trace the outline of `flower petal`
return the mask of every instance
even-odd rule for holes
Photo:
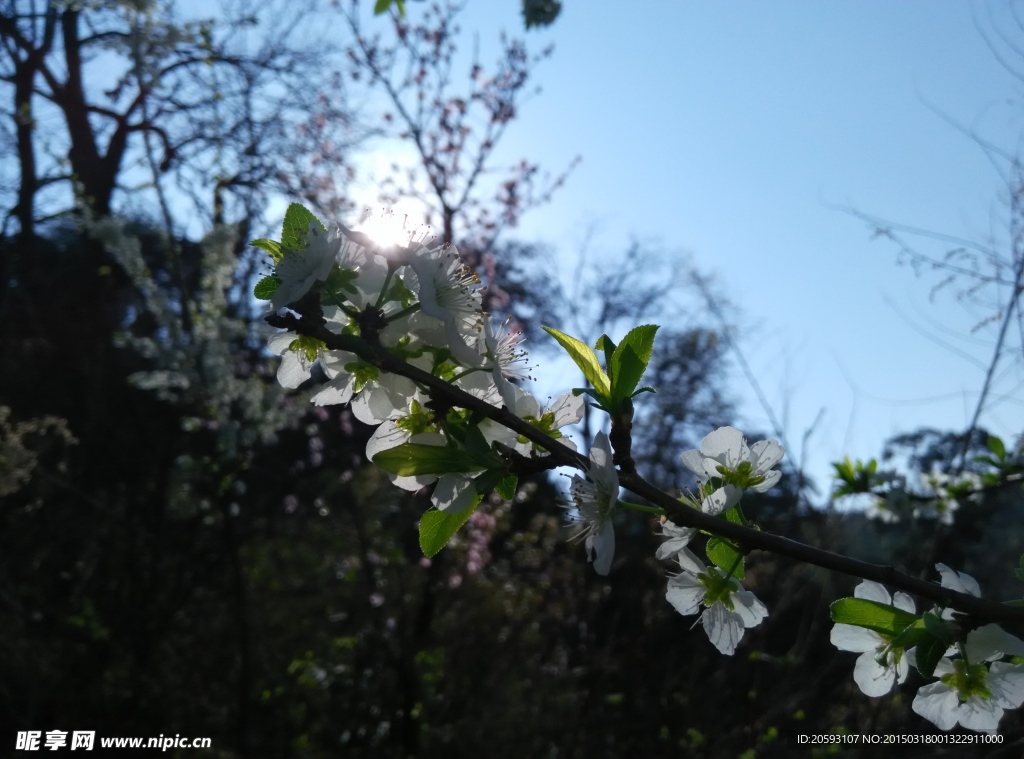
[[[278,381],[281,386],[288,389],[295,389],[311,377],[311,370],[312,364],[306,360],[305,353],[301,351],[288,351],[283,354],[281,364],[278,369],[277,376]]]
[[[710,641],[722,654],[733,655],[744,633],[744,625],[738,614],[729,610],[720,602],[716,602],[702,614],[702,623]]]
[[[677,560],[684,571],[697,575],[706,572],[706,568],[702,561],[690,550],[685,547],[677,552]]]
[[[859,626],[839,623],[834,625],[830,635],[830,642],[840,650],[859,653],[876,651],[886,643],[878,633]]]
[[[720,464],[732,469],[745,459],[748,451],[741,432],[737,429],[729,426],[719,428],[705,436],[701,442],[700,451],[705,457],[713,458]]]
[[[706,513],[712,515],[717,515],[735,506],[739,501],[742,495],[742,491],[734,485],[728,484],[720,488],[704,498],[701,504],[701,509]]]
[[[873,601],[883,604],[892,605],[892,599],[889,593],[884,586],[876,582],[864,580],[855,588],[854,595],[856,598]]]
[[[745,628],[751,628],[757,626],[768,614],[767,608],[751,591],[741,590],[731,594],[735,613],[739,616]]]
[[[935,565],[941,576],[941,583],[942,587],[948,588],[956,591],[980,597],[980,588],[976,580],[971,576],[961,572],[954,570],[943,564],[940,563]]]
[[[893,597],[893,605],[897,608],[912,614],[916,614],[916,606],[912,598],[907,594],[901,591],[897,591]]]
[[[695,614],[700,610],[700,606],[706,594],[706,590],[697,577],[691,573],[685,572],[669,578],[666,594],[666,599],[682,616]]]
[[[973,696],[958,707],[958,718],[961,725],[966,728],[979,731],[995,731],[1003,714],[1003,709],[991,700],[982,699],[977,696]]]
[[[989,624],[971,631],[967,638],[967,655],[972,662],[1002,658],[1003,655],[1024,656],[1024,641],[1006,632],[996,624]]]
[[[992,700],[1000,706],[1007,709],[1018,709],[1024,701],[1024,666],[1011,664],[1006,662],[996,662],[991,665],[989,674],[985,683],[992,695]]]
[[[473,479],[464,474],[454,474],[450,473],[442,475],[439,479],[430,499],[437,509],[449,514],[458,514],[471,507],[476,495]]]
[[[589,560],[593,562],[594,568],[597,573],[604,576],[608,574],[614,557],[615,541],[613,527],[610,520],[604,522],[599,529],[588,534],[585,544]]]
[[[713,467],[708,465],[708,461],[697,449],[692,449],[683,452],[680,457],[681,463],[697,476],[701,483],[705,482],[716,473]]]
[[[785,449],[775,439],[757,441],[750,447],[750,451],[754,474],[764,475],[784,457]]]
[[[951,730],[958,722],[958,698],[956,692],[941,682],[935,682],[920,688],[912,704],[913,711],[931,722],[942,730]]]
[[[887,694],[892,688],[896,678],[896,674],[893,668],[879,664],[876,658],[878,649],[862,652],[855,665],[853,678],[860,689],[866,696],[875,697]]]

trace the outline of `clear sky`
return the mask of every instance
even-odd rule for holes
[[[510,162],[525,156],[556,172],[579,153],[584,161],[550,205],[527,216],[516,236],[553,245],[562,277],[569,277],[588,224],[599,223],[592,247],[610,261],[633,237],[658,243],[716,277],[723,293],[738,307],[742,349],[795,447],[822,408],[826,410],[807,447],[808,470],[822,481],[835,458],[876,456],[887,436],[926,425],[962,431],[974,408],[997,333],[992,326],[971,334],[972,325],[991,311],[958,303],[953,288],[928,297],[940,277],[897,265],[897,247],[872,238],[867,224],[836,206],[852,208],[899,223],[982,241],[1005,233],[1004,183],[981,149],[939,115],[938,110],[1006,150],[1016,152],[1022,125],[1020,99],[1024,87],[997,61],[981,36],[1001,30],[1024,48],[1024,32],[1012,25],[1006,4],[935,3],[852,0],[837,2],[677,2],[673,0],[567,0],[561,17],[550,29],[526,35],[532,50],[554,42],[555,54],[536,71],[543,92],[528,102],[502,142],[502,156]],[[1023,428],[1020,350],[1004,362],[994,394],[1005,398],[989,405],[982,423],[1009,440]],[[461,28],[479,34],[484,60],[502,28],[523,36],[518,1],[478,0],[469,2]],[[740,423],[753,430],[771,428],[750,386],[736,369],[731,390],[741,409]],[[940,255],[945,249],[922,239],[920,250]],[[958,348],[960,355],[924,336],[924,332]],[[1012,346],[1021,345],[1015,324]]]

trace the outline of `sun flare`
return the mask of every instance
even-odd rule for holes
[[[424,242],[434,235],[431,228],[424,224],[419,224],[411,220],[420,214],[403,213],[400,206],[390,209],[378,209],[374,211],[368,211],[357,229],[366,234],[375,242],[382,246],[407,246],[413,242]]]

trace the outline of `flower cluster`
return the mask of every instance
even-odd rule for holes
[[[657,548],[656,559],[676,559],[683,571],[669,578],[666,598],[681,615],[696,614],[704,607],[699,620],[713,645],[723,654],[733,655],[746,629],[757,626],[768,614],[766,607],[754,594],[742,588],[743,556],[734,546],[720,542],[707,554],[718,566],[707,567],[687,547],[697,531],[692,528],[681,528],[667,520],[662,522],[663,536],[669,538]],[[761,440],[749,446],[741,432],[733,427],[721,427],[703,438],[699,449],[691,449],[681,455],[682,463],[697,476],[699,487],[697,504],[706,514],[719,515],[737,506],[744,491],[765,492],[778,483],[782,473],[772,469],[783,458],[784,450],[775,440]]]
[[[281,243],[274,270],[262,290],[276,312],[291,306],[301,310],[299,302],[315,292],[326,328],[335,335],[351,335],[373,341],[406,362],[494,406],[503,407],[551,437],[567,443],[559,429],[579,421],[583,412],[583,399],[566,393],[545,409],[535,397],[511,380],[523,379],[526,357],[520,332],[494,328],[482,309],[481,284],[476,274],[463,264],[455,246],[437,244],[423,235],[407,237],[405,244],[378,245],[365,234],[338,227],[328,230],[300,207],[291,207],[282,237],[291,239],[291,249]],[[367,457],[384,465],[395,485],[411,491],[436,482],[431,501],[443,513],[458,514],[474,507],[507,471],[507,462],[496,451],[512,451],[527,456],[543,456],[548,452],[489,419],[476,420],[464,409],[434,409],[425,390],[406,377],[386,372],[352,352],[330,349],[323,341],[286,330],[269,338],[269,349],[282,359],[277,377],[282,386],[294,389],[310,378],[317,363],[328,380],[311,398],[318,406],[348,403],[358,420],[377,427],[367,446]],[[414,460],[397,463],[381,455],[402,448]],[[296,218],[310,218],[303,229],[295,231]]]
[[[893,597],[878,583],[863,580],[855,589],[855,598],[872,602],[880,607],[890,606],[905,614],[891,613],[897,621],[895,627],[885,632],[870,628],[872,619],[860,608],[862,625],[837,623],[832,630],[831,639],[836,648],[861,654],[854,668],[854,680],[864,694],[875,697],[884,695],[907,678],[910,666],[915,666],[923,676],[938,678],[919,689],[912,703],[912,710],[943,730],[950,730],[958,724],[965,728],[980,731],[995,731],[1005,709],[1017,709],[1024,701],[1024,666],[1003,661],[1007,656],[1024,656],[1024,642],[993,624],[975,628],[958,640],[954,635],[959,629],[951,609],[938,609],[921,617],[916,616],[913,599],[899,591]],[[976,596],[981,595],[978,583],[970,576],[937,563],[942,587]],[[937,643],[939,647],[934,656],[927,654]]]

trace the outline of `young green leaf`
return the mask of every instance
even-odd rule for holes
[[[503,478],[504,474],[503,470],[492,470],[485,471],[473,479],[473,485],[478,495],[484,496],[494,490]]]
[[[433,509],[426,512],[421,519],[419,527],[419,544],[425,556],[433,557],[447,544],[454,535],[465,523],[473,513],[481,500],[481,496],[477,495],[469,508],[457,514],[449,514]]]
[[[863,627],[885,635],[895,636],[911,625],[915,624],[920,617],[890,605],[859,598],[842,598],[833,603],[830,608],[832,620],[837,623],[853,625]]]
[[[502,466],[504,462],[500,456],[492,449],[478,426],[471,426],[466,433],[464,442],[466,450],[481,469]]]
[[[270,300],[280,284],[279,280],[272,276],[265,276],[255,286],[253,291],[254,297],[260,300]]]
[[[716,537],[712,537],[707,541],[706,552],[709,560],[718,567],[726,571],[733,570],[733,576],[741,581],[744,577],[744,563],[743,556],[731,543]]]
[[[915,645],[916,665],[921,675],[927,678],[932,676],[939,661],[945,653],[948,648],[948,642],[944,642],[934,637],[928,636]]]
[[[400,476],[414,476],[430,474],[461,473],[477,471],[483,469],[466,450],[452,447],[413,443],[406,443],[377,453],[373,458],[374,463],[387,471]]]
[[[617,346],[607,335],[602,334],[595,343],[595,349],[604,353],[605,361],[605,365],[610,383],[614,388],[615,382],[615,368],[612,363],[612,359]]]
[[[518,480],[516,474],[508,474],[500,480],[494,489],[500,497],[506,500],[513,500],[515,496]]]
[[[1005,461],[1005,446],[1003,442],[999,437],[993,436],[989,436],[987,442],[988,449],[997,456],[1000,461]]]
[[[283,256],[280,243],[269,239],[261,238],[251,242],[250,245],[265,251],[269,254],[275,266],[280,261]]]
[[[569,355],[580,369],[596,391],[599,396],[607,398],[610,392],[610,385],[608,377],[601,368],[594,350],[582,342],[554,328],[543,327],[563,348]]]
[[[283,250],[297,251],[305,249],[308,245],[307,234],[310,221],[315,221],[325,235],[327,231],[324,226],[308,209],[297,203],[292,203],[287,208],[283,224],[281,246]]]
[[[658,325],[642,325],[631,330],[616,347],[609,365],[609,375],[614,378],[612,394],[616,400],[621,400],[632,396],[646,369],[651,357],[655,335],[658,329]]]

